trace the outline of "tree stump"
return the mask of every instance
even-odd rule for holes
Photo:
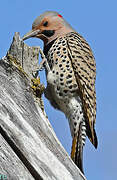
[[[60,143],[56,136],[46,115],[44,111],[44,107],[43,102],[41,98],[41,94],[43,93],[44,87],[40,84],[40,80],[38,76],[38,71],[36,71],[38,64],[39,47],[30,47],[25,44],[20,38],[19,33],[15,33],[11,46],[6,56],[0,60],[0,179],[17,180],[34,180],[32,179],[41,180],[86,180],[86,179],[79,169],[78,169]]]

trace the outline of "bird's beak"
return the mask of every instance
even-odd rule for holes
[[[32,30],[25,34],[22,38],[22,40],[24,40],[28,39],[32,37],[35,37],[40,34],[40,30],[38,29],[36,30]]]

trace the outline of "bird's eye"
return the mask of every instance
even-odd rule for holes
[[[48,24],[48,22],[46,20],[43,24],[43,26],[47,26]]]

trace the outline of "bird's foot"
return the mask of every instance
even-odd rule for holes
[[[50,69],[47,59],[44,54],[41,48],[39,48],[39,51],[41,55],[42,60],[40,64],[39,65],[38,70],[40,71],[44,69],[45,67],[46,69],[49,73]]]
[[[39,50],[42,60],[38,66],[37,65],[36,69],[33,70],[33,74],[35,74],[35,72],[44,70],[45,68],[47,72],[50,72],[51,71],[46,57],[45,56],[41,48],[39,46]]]

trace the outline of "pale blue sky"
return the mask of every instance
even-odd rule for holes
[[[14,32],[20,32],[22,37],[26,32],[30,30],[33,20],[43,12],[47,10],[52,10],[57,11],[72,25],[74,29],[82,35],[88,42],[93,50],[96,61],[97,67],[97,78],[96,82],[97,100],[97,113],[96,128],[97,134],[99,141],[99,145],[97,150],[94,149],[92,145],[88,139],[84,151],[84,164],[85,174],[88,180],[113,180],[117,179],[117,157],[116,153],[117,149],[117,119],[116,115],[117,109],[117,70],[116,72],[117,66],[117,0],[100,0],[96,1],[92,0],[87,1],[71,0],[73,1],[63,0],[56,1],[54,0],[47,1],[33,0],[5,0],[0,2],[0,17],[1,21],[0,36],[0,57],[4,56],[9,47],[11,43]],[[69,154],[71,147],[71,138],[67,120],[63,114],[58,111],[54,110],[50,105],[44,97],[45,106],[48,117],[60,141]],[[40,45],[42,47],[43,45],[41,41],[37,39],[31,39],[26,41],[26,43],[32,46]],[[41,77],[41,81],[46,85],[44,72],[40,72]]]

